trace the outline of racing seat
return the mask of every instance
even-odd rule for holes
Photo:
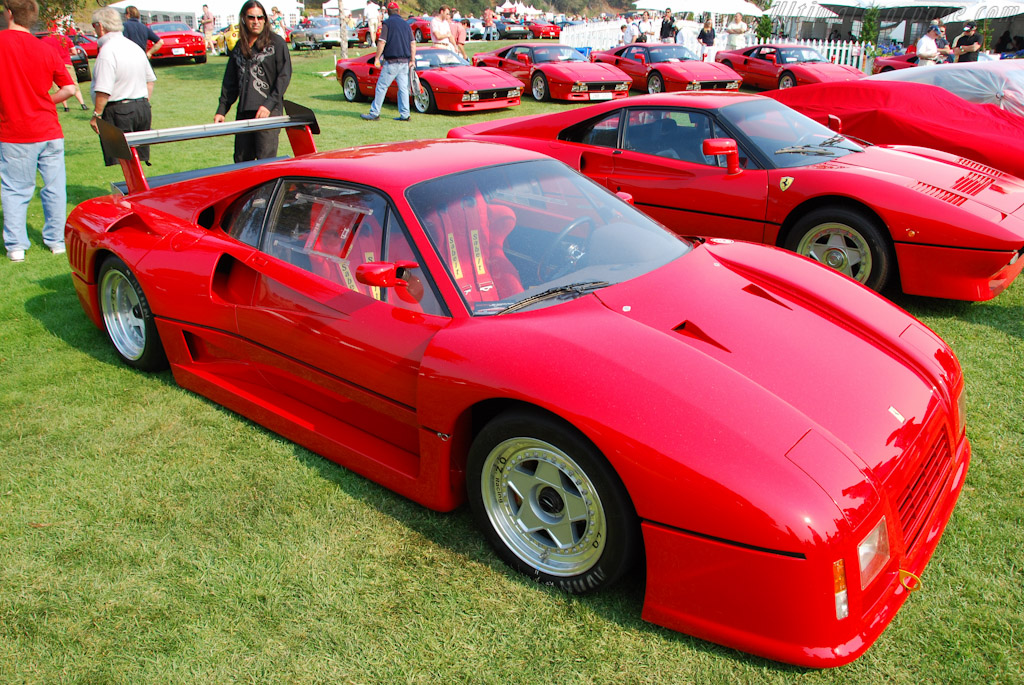
[[[378,220],[373,214],[361,213],[355,205],[351,209],[341,208],[327,204],[316,204],[311,213],[311,231],[307,240],[306,249],[309,256],[313,273],[365,295],[381,299],[380,289],[360,283],[355,278],[355,268],[361,264],[379,260],[382,238],[382,231]]]

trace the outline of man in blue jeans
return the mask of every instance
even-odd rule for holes
[[[375,96],[369,113],[360,115],[364,120],[378,120],[381,107],[389,86],[397,79],[399,116],[394,119],[400,121],[409,121],[410,117],[409,94],[410,96],[409,75],[411,65],[415,63],[416,45],[410,26],[401,16],[398,3],[393,1],[387,5],[388,18],[382,25],[378,41],[374,65],[380,69],[376,86]]]

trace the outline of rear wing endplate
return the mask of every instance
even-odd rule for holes
[[[127,193],[149,190],[150,186],[143,172],[136,148],[147,145],[175,142],[277,129],[285,129],[295,157],[316,153],[316,148],[312,136],[320,132],[315,115],[310,109],[286,100],[284,104],[285,115],[258,119],[244,120],[126,133],[106,121],[97,120],[101,145],[106,155],[118,159],[124,174]]]

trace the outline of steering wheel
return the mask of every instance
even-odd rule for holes
[[[573,221],[560,231],[547,247],[538,261],[537,272],[538,278],[542,283],[563,274],[582,257],[583,253],[575,255],[570,252],[566,255],[566,263],[560,271],[552,271],[548,273],[551,269],[549,262],[555,255],[559,246],[573,230],[587,223],[593,224],[594,220],[589,216],[583,216]]]

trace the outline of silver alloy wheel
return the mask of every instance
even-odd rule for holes
[[[870,247],[862,234],[848,224],[837,222],[824,222],[814,227],[803,236],[797,246],[797,253],[811,258],[844,274],[862,283],[866,283],[872,271],[872,259]]]
[[[354,74],[348,73],[343,77],[343,93],[346,99],[350,102],[356,101],[360,94],[357,80]]]
[[[100,306],[105,326],[112,342],[123,357],[130,360],[140,360],[146,348],[146,326],[138,293],[125,274],[115,268],[106,272],[100,284]]]
[[[429,112],[430,108],[430,97],[426,90],[425,86],[419,91],[414,93],[413,98],[413,103],[418,113],[425,114]]]
[[[505,546],[530,567],[552,576],[575,576],[586,572],[600,560],[609,533],[603,505],[591,479],[570,456],[550,443],[532,437],[518,437],[505,440],[493,448],[484,461],[481,476],[483,504],[491,524]]]
[[[785,89],[790,88],[796,86],[795,79],[792,74],[786,73],[780,77],[779,85],[779,89]]]
[[[656,72],[651,74],[648,80],[648,91],[652,94],[660,93],[664,91],[664,84],[661,76]]]
[[[547,91],[547,84],[545,78],[541,73],[534,76],[532,83],[532,94],[537,101],[542,101],[546,99]]]

